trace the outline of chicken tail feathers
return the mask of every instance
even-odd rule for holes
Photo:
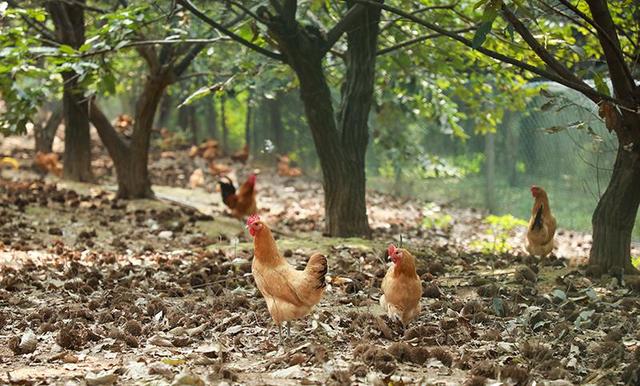
[[[325,277],[328,271],[328,265],[327,258],[321,254],[317,253],[312,255],[309,260],[305,269],[306,273],[313,276],[317,281],[316,289],[320,289],[325,287],[326,285]]]
[[[543,205],[541,205],[537,211],[532,225],[531,226],[531,230],[541,229],[542,227],[542,217]]]
[[[236,189],[231,180],[227,177],[225,177],[227,181],[223,180],[219,180],[218,183],[220,186],[221,193],[223,202],[228,205],[229,205],[229,201],[230,197],[234,195],[236,193]]]

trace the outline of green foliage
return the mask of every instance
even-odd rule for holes
[[[424,216],[422,224],[423,227],[429,229],[433,229],[445,231],[452,225],[453,219],[451,215],[442,212],[440,206],[434,203],[428,203],[424,209]]]
[[[483,221],[490,226],[487,231],[487,235],[491,238],[488,240],[477,240],[473,242],[471,246],[478,249],[483,253],[488,254],[496,254],[505,253],[513,249],[514,247],[508,243],[508,239],[515,228],[519,226],[526,226],[528,223],[509,214],[504,216],[489,215]]]

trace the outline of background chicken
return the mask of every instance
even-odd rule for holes
[[[532,186],[531,191],[534,201],[528,226],[525,243],[526,250],[532,255],[537,256],[546,256],[551,252],[554,246],[554,237],[556,229],[556,220],[551,213],[548,197],[546,192],[543,188],[536,186]]]
[[[418,316],[421,308],[420,304],[420,300],[422,296],[422,285],[421,280],[416,272],[415,261],[415,257],[409,253],[406,249],[398,249],[395,245],[391,244],[387,250],[389,257],[394,263],[388,270],[382,282],[381,286],[383,294],[380,298],[380,304],[387,313],[390,318],[400,320],[404,326]]]
[[[237,218],[242,218],[248,215],[252,215],[257,213],[256,194],[255,184],[256,182],[256,174],[251,174],[245,183],[240,188],[237,192],[233,182],[228,177],[224,177],[227,181],[221,180],[219,182],[223,203],[232,210],[232,215]]]
[[[265,299],[269,311],[274,321],[279,327],[280,338],[282,341],[282,323],[287,321],[287,331],[289,335],[289,321],[306,316],[320,300],[325,290],[325,277],[328,268],[326,257],[318,253],[312,255],[303,271],[297,270],[286,261],[278,251],[274,238],[269,227],[261,221],[257,215],[253,215],[246,221],[250,233],[254,238],[254,257],[252,265],[252,272],[257,286]]]
[[[249,155],[249,147],[246,143],[243,148],[239,151],[233,154],[232,154],[230,158],[234,161],[244,164],[247,162]]]
[[[34,158],[34,164],[37,169],[43,173],[51,173],[59,177],[62,177],[63,168],[57,153],[49,153],[37,152]]]

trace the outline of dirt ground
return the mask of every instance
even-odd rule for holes
[[[251,275],[252,243],[241,222],[227,216],[211,176],[206,176],[205,188],[188,189],[188,177],[198,164],[179,152],[170,158],[155,155],[152,166],[158,200],[124,201],[115,199],[111,169],[103,157],[94,162],[102,185],[72,184],[49,176],[42,178],[30,170],[28,155],[20,156],[20,171],[3,170],[0,191],[0,384],[165,384],[188,385],[217,384],[281,385],[294,384],[429,384],[438,385],[529,384],[548,385],[589,384],[608,385],[638,382],[640,335],[637,330],[640,281],[630,276],[623,284],[606,275],[596,280],[588,279],[581,266],[589,252],[590,237],[579,233],[560,230],[554,257],[540,260],[522,254],[523,227],[508,231],[503,240],[507,251],[485,250],[496,238],[480,211],[439,206],[369,191],[369,218],[374,231],[372,240],[323,238],[321,185],[304,177],[283,178],[263,166],[258,179],[258,200],[263,219],[277,232],[279,250],[301,269],[312,252],[320,250],[329,256],[328,290],[313,314],[293,324],[291,337],[279,346],[277,333]],[[384,249],[389,242],[399,243],[402,234],[402,243],[418,257],[418,273],[424,281],[422,314],[405,329],[386,318],[378,305],[380,283],[385,272]],[[439,218],[450,216],[445,225],[424,227],[424,217]],[[233,163],[234,176],[246,176],[254,168]]]

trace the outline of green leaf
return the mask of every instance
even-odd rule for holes
[[[178,107],[179,108],[183,107],[182,106],[191,104],[191,103],[200,99],[212,93],[212,88],[208,86],[205,86],[200,88],[186,98]]]
[[[75,54],[75,50],[70,46],[65,44],[61,44],[58,48],[58,50],[62,53],[71,55]]]
[[[606,82],[602,73],[595,73],[594,77],[594,81],[597,91],[608,96],[611,96],[610,90]]]
[[[481,47],[492,28],[493,20],[488,21],[484,21],[480,26],[476,32],[472,41],[472,47],[475,49]]]

